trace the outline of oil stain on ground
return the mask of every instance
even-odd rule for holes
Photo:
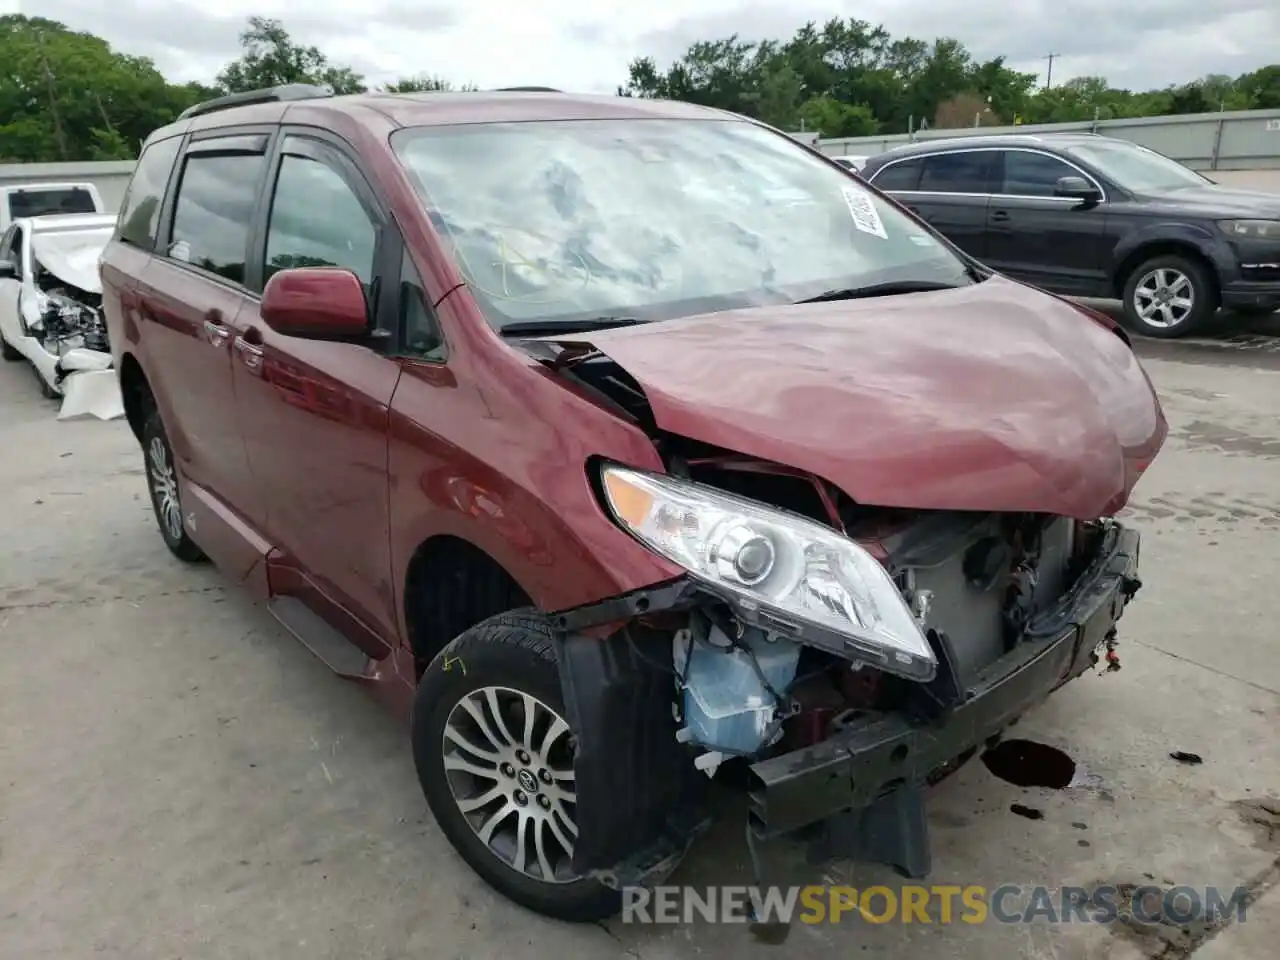
[[[1001,742],[983,754],[982,761],[992,774],[1020,788],[1039,787],[1053,789],[1064,789],[1072,784],[1076,771],[1076,763],[1065,752],[1045,744],[1023,739],[1008,739]]]

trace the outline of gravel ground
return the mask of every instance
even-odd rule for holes
[[[0,365],[0,913],[0,956],[6,960],[97,958],[307,958],[632,958],[878,956],[1101,958],[1249,958],[1274,955],[1280,856],[1280,644],[1272,624],[1280,575],[1280,352],[1255,345],[1142,345],[1171,423],[1170,442],[1126,513],[1144,531],[1144,590],[1123,620],[1123,671],[1073,683],[1027,719],[1020,734],[1060,747],[1092,774],[1083,785],[1059,791],[1015,788],[973,763],[935,790],[931,803],[936,883],[1251,885],[1260,898],[1243,923],[1210,932],[1089,925],[799,925],[783,946],[762,946],[741,927],[563,926],[531,915],[495,897],[455,857],[424,807],[401,726],[359,688],[335,678],[212,570],[184,567],[169,557],[152,525],[137,446],[123,423],[59,423],[20,365]],[[677,877],[688,884],[750,882],[740,835],[727,827],[709,838]],[[796,880],[894,883],[885,869],[839,865],[824,873],[802,868],[797,850],[778,854]],[[1200,767],[1173,762],[1173,749],[1203,754]],[[1012,814],[1015,801],[1044,812],[1039,821]]]

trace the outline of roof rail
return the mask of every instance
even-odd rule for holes
[[[512,87],[496,88],[495,92],[539,92],[564,93],[561,90],[545,86],[510,86]]]
[[[310,84],[292,83],[261,89],[230,94],[193,105],[180,113],[177,119],[181,120],[236,107],[271,102],[279,102],[332,97],[334,92],[328,87]]]

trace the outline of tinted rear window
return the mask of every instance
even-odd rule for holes
[[[159,225],[160,211],[165,191],[181,142],[181,137],[174,137],[150,144],[142,153],[122,204],[118,222],[118,235],[121,240],[148,250],[153,249]]]
[[[55,214],[97,213],[91,193],[83,188],[58,188],[56,189],[39,189],[16,191],[9,194],[9,213],[11,218],[34,217]]]

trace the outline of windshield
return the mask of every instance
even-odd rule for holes
[[[453,250],[459,268],[492,324],[571,321],[606,316],[653,320],[741,307],[792,302],[826,291],[896,281],[959,285],[971,282],[965,264],[939,240],[853,179],[786,138],[744,121],[647,119],[502,123],[402,130],[393,137],[393,147],[411,175],[437,230]]]
[[[1111,142],[1070,146],[1066,151],[1091,164],[1120,187],[1135,193],[1155,192],[1193,186],[1203,187],[1211,182],[1175,160],[1134,144]]]

